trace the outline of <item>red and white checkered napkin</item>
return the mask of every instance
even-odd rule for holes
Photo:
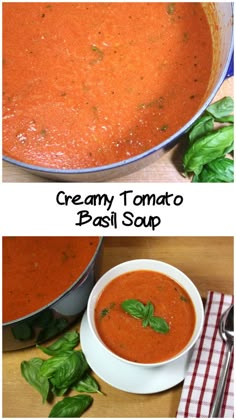
[[[184,382],[181,398],[177,413],[177,417],[186,418],[208,418],[216,390],[222,366],[223,366],[227,349],[220,336],[218,327],[221,315],[233,302],[233,296],[213,292],[209,292],[207,298],[205,310],[205,319],[202,334],[198,340],[194,349],[188,372]],[[234,414],[234,396],[233,373],[233,358],[232,356],[228,379],[226,385],[224,398],[221,411],[221,418],[233,418]]]

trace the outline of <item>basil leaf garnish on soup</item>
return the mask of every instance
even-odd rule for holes
[[[154,311],[153,303],[149,302],[145,305],[141,302],[135,299],[129,299],[122,302],[121,306],[124,311],[133,317],[142,319],[142,324],[145,328],[148,326],[152,328],[155,331],[159,333],[168,333],[170,328],[167,322],[163,318],[159,317],[153,315]]]
[[[128,313],[132,316],[136,318],[144,319],[146,310],[145,309],[145,305],[143,304],[139,301],[135,299],[129,299],[122,302],[121,306],[124,311]]]
[[[94,310],[94,318],[97,332],[101,340],[110,351],[126,360],[138,363],[158,363],[172,358],[187,345],[193,333],[196,320],[195,309],[191,298],[187,291],[177,282],[163,273],[155,271],[142,269],[126,272],[112,279],[102,290],[97,299]]]

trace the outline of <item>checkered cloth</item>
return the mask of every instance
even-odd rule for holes
[[[215,394],[222,366],[223,366],[227,349],[219,333],[219,323],[221,315],[233,302],[233,296],[213,292],[209,292],[207,298],[205,310],[205,319],[202,334],[198,340],[194,349],[187,375],[184,382],[181,398],[177,413],[177,418],[208,418]],[[222,405],[220,418],[234,418],[234,396],[233,373],[233,356],[229,369],[229,373],[226,385],[224,399]]]

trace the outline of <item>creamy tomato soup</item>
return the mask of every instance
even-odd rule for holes
[[[106,285],[98,299],[95,308],[95,322],[98,333],[105,345],[112,351],[123,358],[134,362],[145,363],[152,363],[161,362],[173,357],[181,351],[188,343],[193,333],[195,325],[195,311],[190,297],[186,291],[177,283],[172,279],[161,273],[147,270],[138,270],[123,274],[116,278]],[[154,316],[162,318],[167,324],[169,329],[165,333],[157,332],[147,324],[143,324],[143,319],[138,318],[139,314],[132,316],[122,308],[122,302],[130,299],[134,299],[146,306],[149,301],[154,307]]]
[[[212,64],[212,43],[210,29],[201,3],[102,3],[69,3],[21,2],[3,4],[3,153],[7,156],[26,163],[45,167],[65,169],[97,167],[124,160],[141,153],[160,143],[181,128],[199,109],[206,91]]]
[[[78,279],[89,263],[94,255],[99,243],[99,238],[89,237],[3,237],[3,322],[9,322],[29,314],[39,309],[48,304],[58,297],[63,293]]]

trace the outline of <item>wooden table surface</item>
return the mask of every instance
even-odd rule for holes
[[[132,174],[119,178],[114,179],[109,182],[182,182],[190,182],[189,179],[184,178],[181,174],[182,168],[183,156],[185,145],[180,143],[169,151],[154,163]],[[22,169],[3,161],[2,170],[2,178],[4,182],[51,182],[46,179],[30,174]],[[215,101],[225,96],[233,96],[233,77],[229,78],[230,79],[225,80],[213,101]]]
[[[102,261],[102,273],[118,263],[135,258],[152,258],[164,261],[176,266],[192,279],[199,291],[202,297],[206,297],[208,289],[228,294],[233,294],[233,238],[223,237],[161,237],[157,238],[137,237],[124,238],[126,237],[104,238],[104,251]],[[158,418],[175,417],[181,394],[182,384],[163,392],[150,395],[140,395],[123,392],[114,388],[97,378],[105,396],[94,394],[94,403],[82,417],[103,418],[126,417],[130,418],[141,417],[151,417]],[[48,403],[42,404],[40,395],[20,376],[20,364],[22,360],[27,360],[37,356],[42,357],[42,352],[33,347],[33,348],[3,353],[3,417],[26,418],[48,417],[51,407]],[[79,328],[79,321],[73,328]]]

